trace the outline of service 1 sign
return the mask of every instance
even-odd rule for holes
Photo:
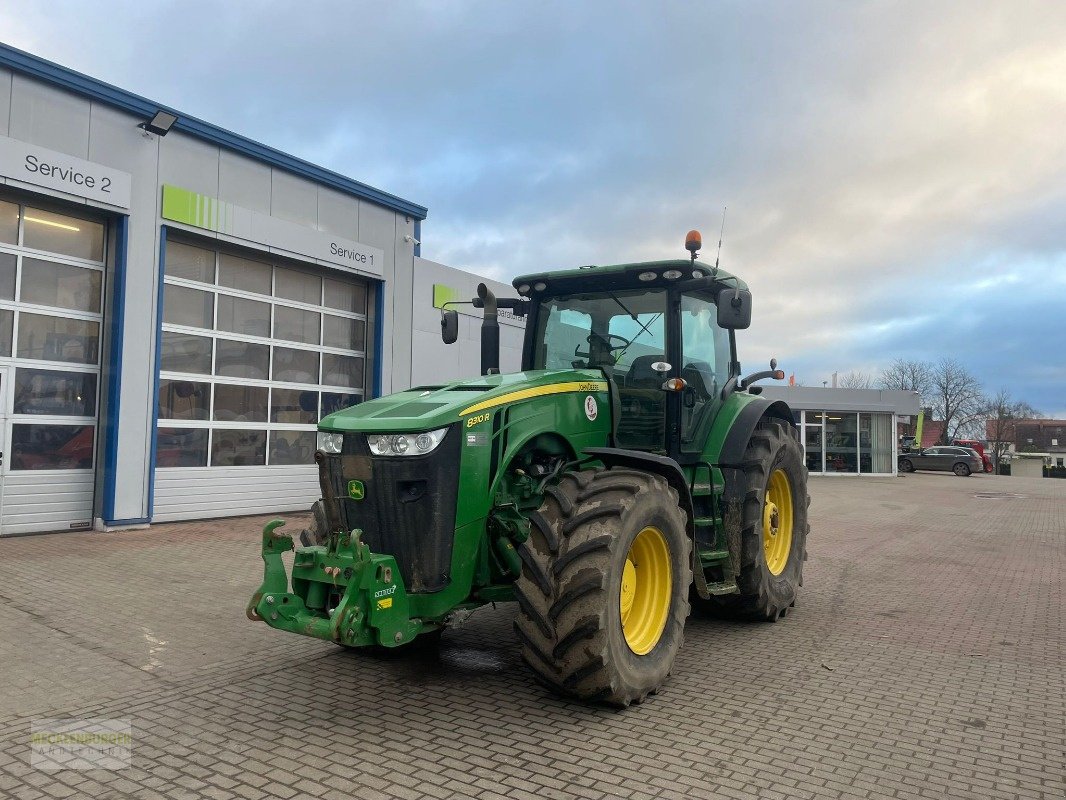
[[[126,172],[6,137],[0,135],[0,175],[18,181],[60,191],[65,193],[126,209],[130,206],[131,175]]]

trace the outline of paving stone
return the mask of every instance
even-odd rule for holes
[[[277,798],[683,798],[868,798],[1044,799],[1066,796],[1066,676],[1062,667],[1066,644],[1066,481],[919,474],[893,479],[812,479],[811,533],[804,585],[795,613],[775,625],[749,625],[692,617],[671,681],[659,695],[622,713],[555,698],[532,682],[517,654],[510,603],[479,611],[460,629],[446,633],[438,658],[407,655],[380,661],[248,622],[242,611],[262,572],[257,533],[267,517],[171,524],[123,534],[79,533],[0,540],[0,681],[0,797]],[[132,769],[48,774],[29,767],[29,723],[41,717],[130,719],[134,729]],[[994,500],[974,497],[982,491],[1015,492],[1023,497]],[[299,529],[304,517],[289,514],[290,528]]]

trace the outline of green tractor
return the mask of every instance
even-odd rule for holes
[[[482,284],[472,305],[483,310],[480,378],[407,390],[329,415],[319,423],[317,460],[322,494],[299,548],[271,522],[263,532],[264,581],[248,605],[248,616],[279,629],[332,641],[347,648],[383,648],[434,643],[442,632],[485,604],[517,600],[515,627],[523,658],[538,679],[563,695],[625,707],[657,692],[671,671],[691,609],[747,619],[776,621],[794,605],[802,577],[808,522],[807,471],[791,411],[786,404],[761,397],[757,379],[784,377],[776,368],[741,377],[734,331],[750,326],[752,296],[740,278],[696,262],[700,235],[693,230],[685,243],[691,258],[526,275],[513,281],[519,298],[497,298]],[[499,374],[499,309],[526,318],[522,372]],[[444,342],[457,340],[457,312],[441,312]],[[281,556],[294,548],[290,578]]]

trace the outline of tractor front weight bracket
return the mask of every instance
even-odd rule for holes
[[[393,556],[374,554],[361,539],[361,530],[332,535],[327,545],[295,548],[291,537],[276,531],[286,523],[274,519],[264,527],[262,543],[264,570],[263,582],[250,601],[247,610],[248,619],[265,622],[272,627],[350,646],[379,645],[393,647],[410,642],[422,631],[422,621],[409,617],[409,600],[397,565]],[[289,550],[295,551],[290,590],[282,555]]]

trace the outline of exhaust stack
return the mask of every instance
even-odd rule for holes
[[[481,375],[499,374],[499,357],[500,337],[496,297],[486,284],[480,283],[477,290],[478,296],[484,310],[481,331]]]

